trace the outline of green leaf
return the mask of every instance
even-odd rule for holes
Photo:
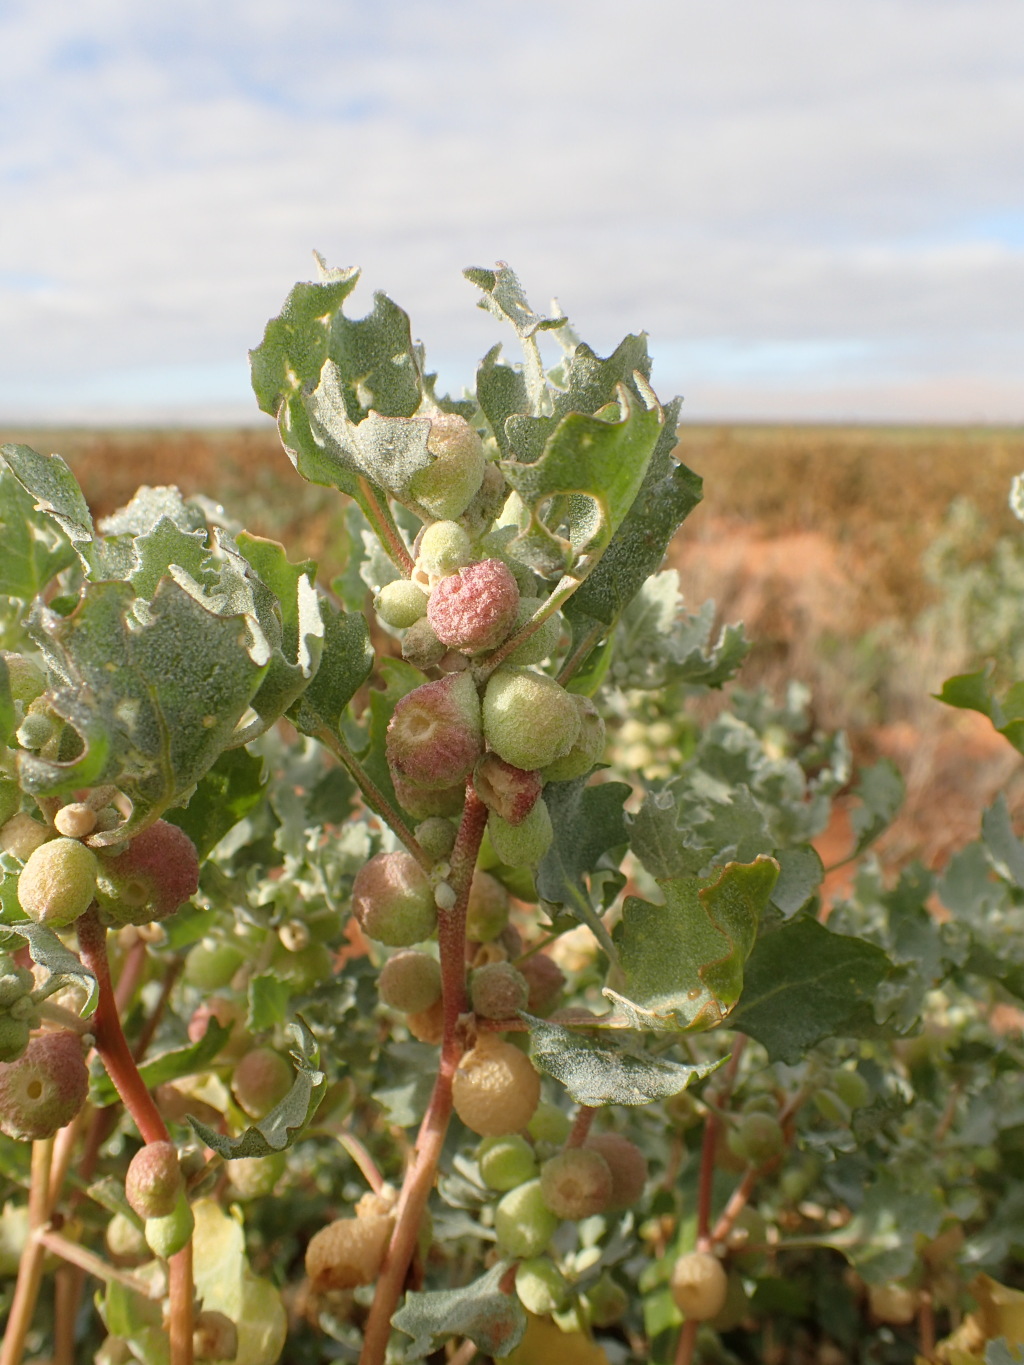
[[[139,1073],[148,1090],[188,1075],[189,1076],[205,1072],[224,1046],[232,1028],[223,1026],[211,1017],[202,1038],[186,1047],[170,1050],[150,1059],[139,1067]],[[104,1107],[116,1103],[119,1097],[117,1089],[104,1072],[98,1077],[94,1077],[90,1089],[90,1100],[99,1107]]]
[[[591,1106],[614,1104],[641,1105],[677,1094],[691,1084],[704,1078],[721,1065],[725,1058],[696,1066],[646,1055],[636,1038],[622,1039],[606,1029],[596,1037],[523,1013],[523,1017],[530,1026],[530,1056],[536,1067],[562,1084],[576,1103]]]
[[[259,804],[265,795],[263,759],[242,747],[224,751],[200,780],[186,807],[165,812],[164,818],[183,829],[193,842],[202,861],[234,826]]]
[[[131,818],[111,838],[128,837],[155,820],[168,807],[180,804],[231,741],[234,729],[256,692],[266,670],[266,656],[253,658],[247,617],[214,615],[170,578],[164,578],[142,617],[129,584],[114,582],[87,584],[76,610],[64,618],[38,605],[29,624],[54,674],[65,684],[47,694],[52,708],[78,730],[83,743],[79,755],[59,761],[24,751],[18,757],[22,785],[33,794],[61,794],[105,782],[115,782],[134,804]]]
[[[420,407],[422,392],[419,357],[412,341],[409,318],[405,312],[383,293],[376,292],[372,312],[362,319],[352,320],[339,311],[334,314],[330,329],[328,356],[337,369],[346,410],[351,421],[360,424],[371,410],[385,417],[412,417]]]
[[[1019,888],[1024,889],[1024,845],[1014,833],[1005,795],[1001,793],[993,805],[982,814],[982,838],[994,866],[999,875]]]
[[[14,734],[17,727],[17,714],[11,689],[9,671],[6,660],[0,654],[0,751],[7,747]],[[2,526],[0,526],[0,535],[2,535]]]
[[[538,896],[551,907],[564,908],[578,920],[589,925],[605,941],[608,936],[598,918],[585,877],[596,870],[612,849],[624,849],[628,842],[623,805],[632,792],[627,784],[615,782],[587,785],[588,777],[571,781],[547,783],[544,796],[554,831],[553,842],[538,866],[535,882]]]
[[[305,1022],[300,1017],[290,1026],[296,1038],[297,1048],[291,1054],[296,1064],[296,1074],[289,1093],[256,1124],[250,1126],[237,1138],[228,1138],[189,1115],[188,1122],[206,1145],[226,1159],[261,1156],[284,1150],[292,1145],[311,1121],[326,1092],[327,1086],[326,1076],[319,1068],[319,1046]]]
[[[33,961],[44,968],[48,974],[45,984],[34,992],[36,1000],[43,999],[70,984],[78,985],[86,991],[87,997],[82,1007],[81,1017],[86,1018],[92,1014],[98,1001],[99,990],[97,980],[91,971],[83,965],[75,953],[68,949],[52,931],[44,926],[29,921],[4,925],[5,930],[27,940]]]
[[[514,1291],[514,1262],[500,1261],[476,1281],[457,1289],[407,1293],[403,1305],[392,1317],[392,1325],[414,1339],[398,1359],[411,1365],[430,1355],[453,1337],[470,1338],[486,1356],[501,1357],[510,1354],[521,1341],[526,1329],[526,1315]]]
[[[247,1026],[253,1033],[271,1029],[284,1022],[292,993],[292,984],[272,973],[259,973],[250,979],[248,987],[248,1007]]]
[[[546,317],[535,312],[527,300],[518,277],[505,263],[499,262],[494,271],[484,268],[468,268],[463,271],[463,277],[483,291],[484,297],[478,301],[478,306],[502,320],[510,321],[520,339],[529,339],[539,330],[563,327],[567,320],[563,317]]]
[[[882,1284],[908,1276],[918,1263],[920,1240],[937,1236],[947,1209],[940,1187],[924,1169],[890,1171],[883,1165],[867,1192],[863,1204],[849,1224],[838,1233],[836,1239],[860,1273],[869,1283]]]
[[[695,613],[684,612],[677,571],[668,569],[650,578],[638,588],[623,612],[616,630],[612,676],[618,686],[651,690],[674,684],[719,688],[735,675],[750,649],[742,625],[725,625],[714,639],[715,603],[709,600]]]
[[[731,1026],[750,1034],[766,1048],[771,1059],[796,1064],[819,1042],[828,1037],[859,1036],[862,1031],[873,1032],[871,1005],[893,966],[884,950],[862,939],[834,933],[813,919],[798,918],[759,939],[748,961],[742,998],[730,1021]]]
[[[780,867],[780,874],[771,898],[772,902],[787,919],[803,907],[822,883],[824,876],[824,868],[820,855],[812,845],[806,844],[774,851],[774,855]]]
[[[1007,739],[1019,752],[1024,753],[1024,682],[1015,682],[1000,701],[990,687],[992,669],[989,667],[978,672],[956,676],[946,680],[936,698],[954,707],[975,710],[989,718],[995,729]]]
[[[519,494],[529,514],[529,524],[511,544],[510,552],[516,557],[550,571],[551,565],[569,567],[580,553],[596,554],[605,549],[625,518],[641,486],[663,425],[663,415],[649,389],[645,406],[620,386],[621,420],[611,421],[579,413],[563,416],[546,441],[541,455],[532,465],[502,460],[500,464],[508,482]]]
[[[888,827],[902,803],[904,790],[902,778],[895,764],[890,759],[883,759],[875,764],[862,770],[854,790],[861,804],[852,811],[851,824],[856,838],[854,857],[861,852]]]
[[[627,898],[614,936],[624,977],[623,995],[609,989],[604,992],[625,1014],[633,1027],[658,1031],[701,1030],[718,1026],[733,1012],[743,987],[744,965],[754,945],[760,918],[773,890],[779,870],[774,858],[760,857],[750,864],[728,863],[714,878],[680,878],[661,882],[667,904],[658,907],[634,897]]]
[[[486,353],[477,370],[477,397],[498,444],[502,457],[511,459],[512,453],[505,422],[510,416],[525,414],[529,411],[529,400],[525,378],[521,370],[500,362],[501,343]]]
[[[267,323],[262,343],[249,353],[252,383],[261,410],[276,418],[283,401],[302,389],[316,383],[327,356],[331,321],[360,278],[356,268],[329,270],[318,255],[320,281],[316,283],[297,283],[289,294],[280,314]]]
[[[66,534],[51,516],[36,509],[36,500],[22,485],[11,469],[0,464],[0,542],[3,546],[3,554],[0,558],[0,594],[28,602],[43,590],[55,575],[76,561],[75,551]],[[0,450],[7,459],[19,451],[29,451],[28,447],[4,445]],[[43,458],[30,451],[37,460]]]
[[[289,717],[300,731],[307,734],[315,734],[324,728],[335,734],[340,732],[342,716],[349,702],[373,670],[374,654],[365,617],[359,612],[336,611],[326,600],[321,600],[324,625],[323,651],[319,669],[292,709]]]

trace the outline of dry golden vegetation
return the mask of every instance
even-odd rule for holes
[[[779,689],[791,677],[810,685],[818,723],[849,728],[860,758],[889,754],[900,764],[909,788],[906,814],[888,838],[886,853],[898,862],[914,856],[940,862],[947,849],[976,832],[978,810],[1008,781],[1013,798],[1019,759],[982,718],[943,707],[929,698],[946,676],[981,663],[964,655],[961,637],[928,626],[927,609],[937,596],[921,560],[942,529],[952,500],[967,495],[979,509],[981,529],[972,553],[984,559],[1000,537],[1024,534],[1006,506],[1010,479],[1024,468],[1024,429],[974,428],[683,425],[678,454],[705,479],[705,501],[684,526],[671,554],[691,606],[714,596],[722,620],[744,619],[756,645],[740,681]],[[310,487],[294,474],[269,423],[263,428],[224,430],[8,430],[2,435],[66,457],[98,516],[124,503],[140,483],[170,483],[215,497],[251,530],[282,540],[293,552],[318,558],[328,579],[342,564],[344,541],[337,500],[329,491]]]

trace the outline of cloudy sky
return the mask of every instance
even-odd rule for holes
[[[1019,0],[536,0],[175,0],[0,0],[0,420],[257,420],[245,357],[297,278],[311,278],[313,247],[334,264],[364,267],[350,313],[367,312],[378,288],[405,306],[444,384],[457,391],[501,331],[460,276],[462,266],[510,262],[538,307],[556,294],[583,336],[604,354],[628,331],[649,331],[659,393],[684,393],[686,417],[1024,421],[1024,4]]]

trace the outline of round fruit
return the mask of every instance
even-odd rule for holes
[[[610,1326],[623,1317],[629,1305],[629,1298],[625,1290],[608,1272],[604,1272],[596,1283],[586,1294],[589,1321],[594,1327],[602,1328]]]
[[[451,648],[469,653],[477,653],[494,648],[507,637],[515,624],[519,600],[518,584],[510,569],[499,559],[488,559],[470,565],[440,580],[431,593],[427,610],[428,618],[438,638]]]
[[[406,631],[402,640],[402,657],[415,667],[426,670],[437,665],[447,652],[447,647],[437,637],[428,619],[425,616],[412,624]]]
[[[581,719],[579,734],[571,749],[544,769],[542,775],[544,781],[568,781],[587,774],[603,756],[606,738],[605,722],[590,698],[571,693]]]
[[[8,1010],[32,991],[35,985],[33,974],[28,968],[17,965],[14,959],[5,954],[0,954],[0,1010]]]
[[[782,1128],[777,1119],[771,1114],[755,1110],[743,1114],[737,1123],[728,1133],[728,1145],[733,1154],[745,1162],[755,1166],[760,1166],[778,1157],[784,1149],[785,1140]]]
[[[74,802],[66,805],[57,811],[54,817],[54,824],[59,834],[76,839],[83,839],[94,831],[97,821],[97,813],[85,802]]]
[[[439,962],[428,954],[414,951],[402,951],[389,958],[382,968],[378,983],[379,996],[385,1005],[405,1013],[417,1013],[428,1009],[441,998],[441,972]]]
[[[464,1055],[453,1077],[452,1092],[455,1111],[465,1126],[482,1136],[498,1136],[516,1132],[526,1127],[536,1108],[540,1095],[540,1078],[527,1057],[518,1048],[492,1035],[480,1036],[475,1047]]]
[[[183,979],[189,984],[203,991],[215,991],[227,985],[244,961],[244,956],[234,945],[203,941],[194,945],[189,951],[185,960]]]
[[[422,788],[447,789],[467,779],[482,749],[481,713],[476,687],[470,674],[461,672],[421,685],[399,700],[388,726],[386,744],[386,757],[391,773]]]
[[[467,910],[466,933],[469,940],[473,942],[487,943],[498,937],[507,926],[509,914],[509,894],[499,881],[488,873],[478,869],[473,874]]]
[[[510,824],[492,811],[488,818],[488,832],[493,850],[501,862],[507,866],[537,866],[553,841],[553,827],[547,807],[543,799],[538,799],[526,817],[517,825]]]
[[[395,629],[406,629],[426,615],[428,596],[419,585],[407,579],[399,579],[383,586],[374,599],[374,607],[377,614],[385,624]]]
[[[121,1213],[115,1213],[106,1227],[105,1239],[108,1249],[115,1258],[140,1261],[148,1258],[147,1245],[143,1232],[130,1217]]]
[[[844,1069],[835,1073],[832,1079],[836,1093],[842,1102],[852,1111],[866,1106],[871,1100],[871,1088],[868,1082],[858,1071]]]
[[[813,1099],[815,1106],[823,1117],[829,1122],[845,1126],[849,1124],[851,1116],[850,1109],[834,1091],[826,1089],[820,1089],[815,1092]]]
[[[301,947],[291,949],[280,940],[275,948],[271,962],[271,969],[276,976],[288,983],[294,994],[303,994],[311,991],[322,982],[330,980],[333,972],[333,958],[329,949],[322,942],[308,941]]]
[[[534,1141],[557,1145],[563,1143],[568,1136],[572,1126],[571,1118],[559,1107],[547,1101],[541,1101],[529,1123],[527,1129],[530,1136]]]
[[[518,1010],[526,1008],[529,992],[529,988],[525,978],[509,962],[494,962],[479,967],[472,973],[470,981],[470,997],[473,1011],[481,1017],[494,1020],[507,1020],[515,1017]]]
[[[96,896],[111,923],[140,925],[167,918],[192,897],[199,888],[199,860],[195,846],[183,829],[167,821],[157,820],[133,838],[127,848],[118,855],[101,857]]]
[[[910,1289],[898,1284],[875,1285],[868,1286],[868,1300],[872,1315],[880,1322],[896,1325],[908,1325],[914,1320],[917,1310],[917,1297]]]
[[[257,1047],[246,1053],[239,1061],[231,1078],[231,1090],[238,1104],[251,1117],[258,1119],[263,1117],[281,1101],[291,1088],[294,1079],[293,1070],[287,1059],[269,1047]]]
[[[143,1218],[162,1218],[174,1212],[179,1196],[184,1192],[184,1182],[175,1145],[168,1140],[148,1143],[136,1153],[129,1164],[125,1179],[125,1192],[127,1200],[133,1211]]]
[[[17,1060],[0,1066],[0,1131],[13,1138],[34,1140],[51,1137],[75,1117],[85,1100],[88,1088],[88,1071],[84,1062],[82,1046],[77,1034],[68,1029],[44,1033],[31,1040],[24,1052]]]
[[[547,1257],[533,1257],[521,1262],[517,1268],[515,1282],[516,1292],[521,1302],[529,1312],[540,1315],[556,1312],[565,1307],[571,1291],[568,1282],[551,1260]]]
[[[524,666],[539,663],[551,656],[558,647],[563,625],[561,616],[557,611],[552,613],[534,633],[506,657],[509,665]],[[509,633],[516,634],[543,605],[544,599],[533,597],[521,597],[515,621]]]
[[[58,728],[57,722],[46,710],[36,711],[30,710],[17,728],[16,737],[19,745],[26,750],[35,751],[40,749],[57,734]]]
[[[98,862],[95,854],[78,840],[60,837],[42,844],[31,853],[23,869],[18,883],[17,894],[22,908],[29,917],[38,923],[57,928],[70,924],[87,910],[96,893]]]
[[[576,1221],[605,1211],[611,1198],[613,1185],[611,1172],[607,1163],[598,1151],[585,1147],[567,1149],[546,1161],[541,1169],[540,1181],[545,1201],[550,1209],[561,1218]]]
[[[17,1061],[24,1053],[30,1040],[33,1024],[27,1019],[14,1018],[9,1014],[1,1014],[0,1019],[0,1062],[7,1063]]]
[[[147,1243],[154,1254],[164,1259],[168,1259],[182,1249],[190,1239],[195,1225],[194,1215],[184,1192],[179,1197],[172,1212],[166,1216],[147,1219],[144,1225],[144,1234]]]
[[[546,1248],[558,1226],[558,1218],[548,1207],[544,1199],[539,1179],[533,1179],[511,1190],[505,1194],[495,1207],[494,1226],[498,1245],[511,1256],[519,1258],[537,1257]]]
[[[477,1151],[477,1160],[481,1176],[487,1186],[496,1191],[509,1191],[537,1176],[536,1158],[531,1144],[517,1134],[508,1135],[485,1138]]]
[[[608,1211],[622,1211],[635,1205],[642,1198],[648,1175],[647,1160],[637,1145],[621,1134],[608,1132],[589,1135],[585,1149],[595,1150],[605,1159],[611,1173],[612,1181],[611,1193],[606,1207]]]
[[[390,1216],[369,1215],[359,1218],[346,1218],[333,1221],[314,1235],[306,1248],[305,1269],[314,1290],[318,1292],[351,1288],[372,1283],[376,1279],[385,1255],[394,1222]]]
[[[389,946],[404,947],[427,939],[436,929],[437,915],[432,886],[424,871],[410,854],[403,850],[374,855],[360,870],[355,879],[352,892],[353,909],[364,931],[372,938]]]
[[[414,831],[415,838],[428,856],[438,861],[447,857],[454,847],[457,831],[451,820],[443,817],[433,816],[427,818],[417,825]]]
[[[431,417],[426,449],[436,457],[430,465],[415,472],[409,482],[408,489],[410,495],[433,516],[443,520],[456,518],[464,512],[481,486],[486,464],[486,455],[479,434],[466,420],[457,414],[440,412]]]
[[[445,520],[435,522],[427,526],[420,537],[417,560],[418,564],[429,576],[442,577],[450,575],[470,563],[473,557],[470,536],[457,521]]]
[[[26,862],[33,852],[50,839],[50,831],[46,826],[26,813],[19,812],[6,821],[0,829],[0,850],[10,854],[22,862]]]
[[[425,1010],[407,1014],[405,1020],[407,1028],[415,1039],[433,1046],[439,1045],[443,1039],[444,1029],[444,1018],[443,1001],[439,999]]]
[[[543,1016],[550,1012],[557,1002],[566,983],[565,975],[551,957],[543,952],[536,952],[519,963],[519,969],[527,981],[529,989],[527,1009],[532,1014]]]
[[[519,825],[529,814],[541,794],[543,781],[539,770],[522,770],[509,764],[492,752],[484,755],[476,764],[473,781],[477,794],[490,810],[512,825]]]
[[[227,1169],[232,1197],[244,1200],[267,1197],[272,1194],[276,1185],[284,1173],[287,1159],[284,1152],[275,1152],[263,1157],[240,1158],[229,1161]]]
[[[578,738],[580,727],[580,713],[572,695],[549,676],[523,668],[502,667],[492,676],[485,691],[482,707],[484,733],[488,746],[507,762],[523,770],[542,769],[570,751]]]
[[[711,1253],[694,1251],[680,1257],[675,1263],[670,1280],[670,1293],[676,1305],[686,1318],[704,1321],[715,1317],[724,1307],[728,1291],[728,1278],[720,1262]]]
[[[31,660],[17,653],[4,651],[2,656],[6,664],[11,694],[15,701],[19,701],[28,706],[46,690],[46,676]]]
[[[391,772],[395,793],[400,805],[415,821],[424,821],[429,818],[459,816],[464,806],[466,790],[462,782],[448,788],[434,789],[407,782],[399,774]]]

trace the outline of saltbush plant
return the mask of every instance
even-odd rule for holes
[[[0,1365],[36,1358],[181,1365],[201,1357],[264,1365],[279,1361],[601,1363],[1007,1361],[1020,1337],[1021,1114],[1019,1017],[1006,1006],[1024,998],[1024,850],[1001,798],[940,874],[915,865],[887,875],[871,851],[901,803],[900,775],[886,762],[854,773],[844,737],[818,733],[798,682],[781,699],[732,687],[724,704],[689,703],[732,682],[747,650],[741,627],[714,628],[713,603],[689,612],[664,557],[673,534],[700,501],[701,481],[675,458],[679,404],[654,395],[645,338],[630,335],[606,358],[579,340],[561,313],[537,314],[507,266],[466,272],[487,310],[517,334],[521,364],[491,348],[460,397],[441,394],[404,312],[382,293],[363,319],[344,312],[359,273],[321,265],[317,281],[297,285],[251,355],[254,389],[299,476],[336,491],[348,560],[330,583],[311,561],[240,529],[214,501],[148,487],[98,526],[61,457],[4,445],[0,475],[0,1248],[6,1321]],[[981,711],[1022,750],[1020,687],[996,694],[983,668],[947,682],[942,700]],[[829,896],[816,845],[840,793],[851,816],[850,891]]]

